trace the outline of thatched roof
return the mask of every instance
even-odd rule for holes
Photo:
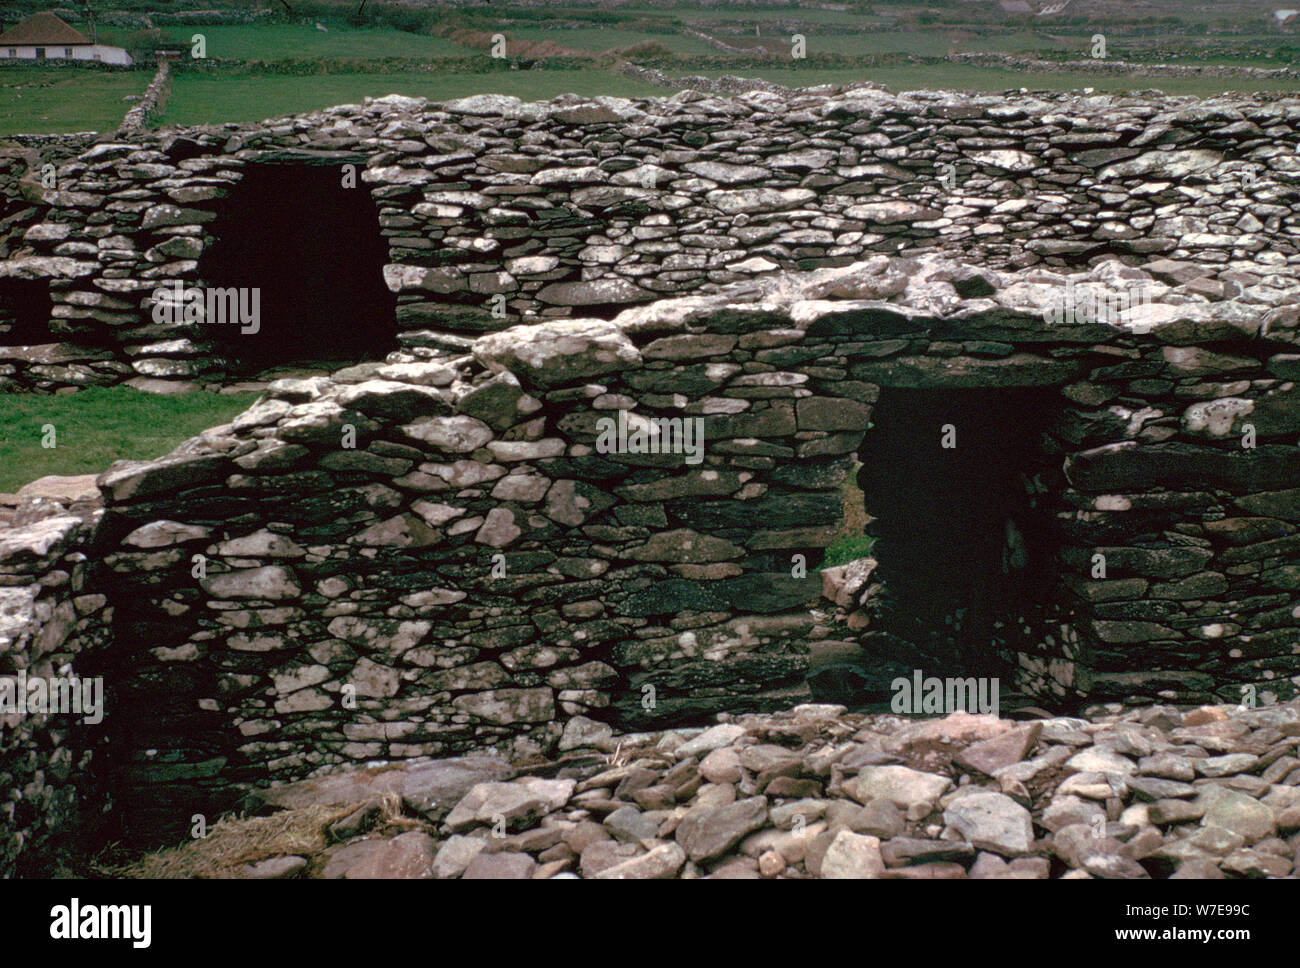
[[[90,39],[52,13],[40,12],[29,17],[0,34],[0,45],[16,46],[20,45],[59,46],[88,45],[93,44]]]

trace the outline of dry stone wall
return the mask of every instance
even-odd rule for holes
[[[0,677],[14,683],[96,675],[112,641],[112,609],[103,593],[94,591],[89,580],[101,512],[93,485],[86,494],[56,500],[38,493],[25,497],[8,529],[0,531]],[[89,717],[29,710],[24,690],[5,695],[5,703],[19,708],[0,709],[0,841],[0,877],[43,870],[48,874],[55,859],[73,855],[102,820],[110,795],[93,779],[109,745],[104,722],[87,723]]]
[[[548,316],[608,316],[628,305],[703,291],[775,271],[846,265],[869,254],[942,252],[993,268],[1082,265],[1109,256],[1137,263],[1161,256],[1269,273],[1295,264],[1298,100],[1236,95],[1208,101],[1063,95],[892,94],[866,87],[715,97],[689,91],[666,99],[564,98],[533,104],[491,94],[441,104],[393,96],[258,124],[172,129],[103,141],[61,167],[43,220],[24,227],[23,243],[0,268],[0,279],[48,279],[52,301],[50,342],[25,348],[0,347],[0,389],[47,389],[139,379],[220,380],[226,365],[202,325],[157,325],[150,316],[152,292],[171,279],[202,286],[203,255],[222,232],[217,213],[250,165],[270,162],[359,166],[358,190],[371,193],[390,254],[382,275],[397,296],[396,325],[405,346],[443,345],[447,334],[477,334]],[[304,259],[310,259],[311,211],[303,211]]]
[[[629,310],[614,320],[556,320],[481,336],[466,355],[432,360],[405,353],[317,379],[277,381],[252,409],[157,461],[119,465],[98,479],[106,501],[94,588],[113,606],[117,746],[127,752],[121,796],[152,830],[261,780],[294,777],[345,762],[446,755],[498,744],[521,756],[554,748],[568,720],[579,715],[633,729],[701,719],[714,712],[783,707],[808,696],[809,655],[874,639],[879,576],[815,570],[843,515],[842,492],[882,388],[1049,388],[1060,400],[1039,453],[1024,459],[1042,473],[1041,512],[1053,525],[1052,592],[1005,626],[998,658],[1015,687],[1058,709],[1098,698],[1189,702],[1293,697],[1300,625],[1294,550],[1300,546],[1300,392],[1296,389],[1297,289],[1290,277],[1211,272],[1191,263],[1158,263],[1155,275],[1109,263],[1073,280],[1076,292],[1115,293],[1141,283],[1153,294],[1143,316],[1103,323],[1050,321],[1071,278],[1039,269],[1004,274],[945,261],[879,259]],[[701,457],[603,448],[602,417],[633,430],[653,419],[703,422]],[[844,624],[820,596],[828,593],[868,621]]]
[[[70,668],[105,675],[110,726],[86,733],[58,719],[9,719],[0,738],[7,835],[0,872],[49,853],[110,781],[134,830],[155,830],[232,800],[250,785],[351,762],[452,754],[491,743],[524,755],[550,750],[577,715],[638,729],[730,711],[783,707],[807,697],[810,656],[844,646],[890,651],[880,612],[891,562],[815,570],[843,515],[842,494],[882,390],[1043,387],[1059,403],[1029,464],[1054,541],[1050,592],[1007,619],[994,638],[1018,688],[1055,708],[1097,699],[1269,701],[1293,696],[1297,672],[1300,433],[1294,231],[1296,101],[890,95],[861,91],[528,104],[492,96],[439,105],[394,97],[258,125],[171,130],[101,143],[62,165],[42,208],[17,207],[0,282],[50,282],[52,342],[0,350],[0,387],[22,389],[225,375],[202,328],[152,324],[148,297],[161,282],[202,283],[202,255],[221,232],[217,214],[250,164],[357,164],[390,249],[381,274],[396,295],[401,352],[318,380],[276,382],[258,406],[158,461],[114,468],[100,479],[107,508],[26,506],[0,541],[0,673]],[[701,456],[601,451],[599,419],[635,431],[650,419],[704,422]],[[1144,316],[1114,323],[1054,317],[1066,292],[1118,293],[1139,286],[1152,297]],[[1062,268],[1100,261],[1071,288]]]

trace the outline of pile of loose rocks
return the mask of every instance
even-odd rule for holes
[[[1166,707],[1019,722],[960,712],[932,721],[852,714],[839,705],[801,705],[788,712],[727,717],[714,727],[615,737],[608,728],[582,718],[569,723],[559,760],[526,766],[480,755],[329,775],[263,790],[263,800],[277,809],[358,801],[357,809],[330,829],[338,843],[314,857],[271,857],[243,869],[249,877],[398,878],[947,878],[1022,879],[1291,877],[1300,837],[1300,701],[1256,708],[1209,706],[1187,711]],[[384,794],[400,796],[406,810],[428,824],[390,837],[366,834]]]

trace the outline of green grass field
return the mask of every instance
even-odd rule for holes
[[[128,95],[142,93],[151,75],[143,72],[103,72],[93,69],[58,69],[5,65],[0,68],[0,136],[18,133],[42,133],[114,130],[131,105],[122,99]]]
[[[0,395],[0,491],[11,492],[41,476],[99,473],[117,459],[146,459],[166,455],[179,443],[209,427],[221,425],[251,405],[258,395],[253,393],[223,395],[201,391],[174,396],[159,396],[121,387],[91,388],[67,395],[22,394]],[[54,425],[56,446],[48,449],[42,446],[45,424]]]
[[[1037,33],[1019,32],[1002,34],[978,35],[965,31],[855,31],[837,30],[833,24],[819,29],[803,31],[809,55],[820,53],[859,56],[887,53],[901,53],[925,56],[942,56],[952,52],[1008,52],[1031,51],[1052,46],[1049,38]],[[770,50],[789,46],[792,30],[765,29],[760,35],[713,33],[715,37],[734,46],[761,44]],[[1082,39],[1077,49],[1082,57],[1087,48]]]
[[[248,74],[228,76],[179,75],[175,78],[171,97],[159,124],[193,124],[255,121],[290,113],[305,112],[344,103],[359,103],[364,96],[381,96],[393,93],[445,101],[482,93],[501,93],[529,100],[546,99],[566,93],[631,97],[660,96],[671,92],[624,76],[597,70],[515,71],[480,74],[337,74],[301,77]]]
[[[1054,24],[1016,17],[995,21],[972,6],[920,27],[918,19],[935,19],[923,3],[877,5],[874,13],[803,8],[689,8],[553,9],[543,18],[535,7],[511,10],[506,2],[455,17],[475,30],[503,32],[509,41],[550,41],[570,49],[594,53],[649,41],[661,44],[682,59],[669,73],[756,76],[794,87],[873,80],[897,90],[932,89],[995,91],[1018,88],[1117,92],[1158,89],[1170,94],[1208,96],[1231,90],[1296,92],[1300,82],[1235,78],[1177,78],[1152,75],[1034,74],[953,63],[884,65],[852,68],[798,69],[785,65],[727,67],[730,56],[679,32],[651,33],[647,25],[692,25],[735,47],[760,44],[784,54],[795,23],[806,36],[808,55],[872,56],[906,54],[934,57],[954,52],[1018,52],[1058,58],[1087,57],[1090,29],[1074,21]],[[355,29],[339,20],[326,20],[327,32],[306,24],[168,26],[164,33],[186,47],[195,32],[205,35],[210,61],[306,61],[305,74],[286,74],[228,65],[200,73],[175,72],[169,103],[155,123],[162,125],[256,121],[396,92],[442,100],[490,91],[535,100],[572,92],[583,95],[661,96],[673,93],[603,69],[463,72],[469,64],[487,65],[483,54],[440,37],[388,28]],[[122,98],[144,90],[148,71],[117,72],[0,66],[0,134],[114,130],[131,105]],[[1206,45],[1227,49],[1246,43],[1239,62],[1260,66],[1290,65],[1299,34],[1267,33],[1267,17],[1237,24],[1231,11],[1195,8],[1181,25],[1156,26],[1149,17],[1175,8],[1159,4],[1114,24],[1108,51],[1111,59],[1151,60],[1155,48],[1180,52],[1162,59],[1183,63],[1233,63],[1233,58],[1209,53]],[[132,31],[105,26],[99,36],[104,43],[125,42]],[[447,22],[440,14],[421,28],[428,32]],[[407,63],[378,63],[383,58],[408,58]],[[875,22],[880,29],[848,31]],[[736,64],[753,64],[753,57],[739,56]],[[311,72],[313,59],[321,59],[320,72]]]
[[[581,28],[563,29],[537,27],[506,29],[502,31],[507,39],[507,51],[510,41],[516,39],[537,42],[549,41],[572,50],[600,52],[614,48],[631,46],[649,41],[659,43],[675,53],[686,54],[711,54],[715,50],[703,41],[680,33],[651,33],[617,28],[599,29],[594,28],[588,29]]]
[[[867,15],[861,12],[830,10],[792,6],[791,8],[699,8],[691,9],[681,8],[673,11],[673,15],[684,21],[695,22],[747,21],[752,22],[770,20],[796,20],[801,22],[835,24],[860,24],[864,22],[889,23],[888,17]],[[651,8],[640,9],[626,8],[622,12],[663,16],[663,10]]]
[[[318,57],[371,59],[385,57],[436,57],[457,56],[472,53],[469,49],[442,38],[389,29],[355,29],[340,25],[327,25],[327,33],[308,25],[264,24],[260,25],[204,25],[168,27],[164,33],[188,48],[195,33],[205,36],[207,57],[217,59],[258,60],[276,60]],[[119,43],[127,31],[116,31]],[[113,32],[103,30],[101,36],[114,36]]]
[[[864,532],[869,519],[865,507],[865,496],[856,483],[857,472],[861,465],[855,463],[854,472],[845,482],[842,489],[842,501],[843,513],[838,535],[825,549],[822,567],[831,567],[869,555],[875,539]]]

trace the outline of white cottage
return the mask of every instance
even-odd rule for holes
[[[0,34],[0,60],[29,60],[62,59],[94,61],[117,66],[131,66],[132,59],[125,49],[96,43],[52,13],[42,12],[31,16]]]

